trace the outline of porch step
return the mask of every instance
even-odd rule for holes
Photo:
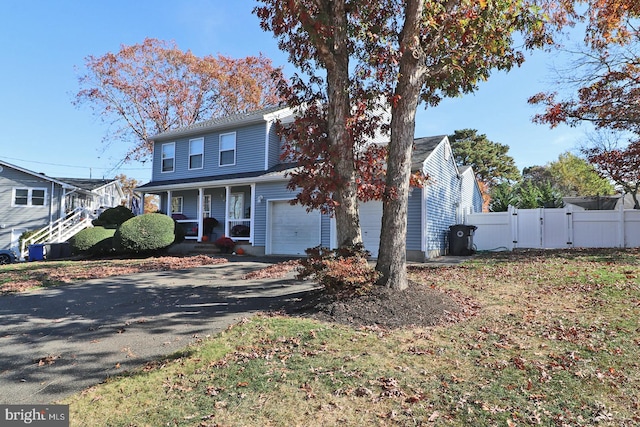
[[[213,243],[209,243],[187,242],[183,242],[172,246],[168,249],[168,254],[191,255],[216,255],[221,253],[220,249],[216,247]]]

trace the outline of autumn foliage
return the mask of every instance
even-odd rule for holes
[[[564,0],[559,2],[566,22],[586,21],[585,50],[577,53],[579,59],[567,76],[562,77],[560,83],[578,87],[574,94],[561,96],[556,92],[538,93],[530,98],[529,103],[541,105],[545,108],[544,112],[535,116],[534,121],[548,124],[553,127],[561,123],[572,125],[582,122],[590,122],[597,127],[623,131],[630,131],[640,135],[640,109],[637,101],[640,96],[640,53],[637,48],[640,37],[640,31],[637,26],[637,20],[640,16],[640,3],[635,0],[618,0],[606,1],[602,0],[576,1]],[[578,11],[575,7],[584,7],[586,11]]]
[[[123,45],[117,53],[108,53],[102,56],[87,56],[86,61],[86,74],[79,77],[80,91],[76,94],[75,105],[87,104],[111,126],[107,140],[137,141],[127,153],[125,160],[146,158],[152,151],[150,136],[169,130],[183,127],[209,118],[253,110],[280,103],[271,75],[275,70],[270,59],[263,56],[235,59],[221,55],[217,57],[212,56],[198,57],[190,51],[181,51],[175,43],[148,38],[141,43],[129,46]]]
[[[601,175],[612,180],[618,185],[622,187],[627,194],[631,194],[634,201],[634,209],[640,209],[640,204],[638,200],[638,192],[640,189],[640,141],[634,141],[628,145],[625,149],[607,149],[600,147],[593,148],[586,151],[589,162],[593,164]]]

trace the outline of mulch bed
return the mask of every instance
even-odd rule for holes
[[[320,289],[310,292],[300,301],[284,310],[286,314],[312,318],[323,321],[343,324],[355,327],[370,327],[374,326],[389,329],[418,326],[432,326],[446,322],[458,320],[462,317],[475,313],[473,304],[455,295],[448,294],[411,281],[407,289],[400,291],[395,291],[384,287],[374,286],[368,294],[346,298],[337,298],[324,292]]]

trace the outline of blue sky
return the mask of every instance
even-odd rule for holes
[[[114,170],[128,147],[103,144],[106,127],[87,107],[77,107],[72,104],[74,94],[79,90],[77,78],[83,71],[84,57],[118,51],[122,44],[130,45],[142,42],[147,37],[175,41],[181,50],[190,50],[197,55],[220,54],[235,57],[264,54],[290,73],[293,69],[286,65],[286,55],[278,50],[274,38],[259,28],[258,19],[250,12],[256,3],[251,0],[90,0],[0,0],[2,63],[0,70],[0,159],[51,176],[61,177],[110,178],[121,172],[144,183],[150,179],[150,163],[131,163]],[[554,130],[530,122],[535,109],[525,103],[528,97],[547,88],[550,67],[558,54],[536,53],[520,68],[507,73],[496,73],[474,94],[444,101],[436,108],[418,110],[416,137],[453,133],[455,129],[471,128],[487,135],[489,139],[511,146],[509,152],[519,168],[555,161],[560,153],[577,148],[585,138],[585,129],[562,126]]]

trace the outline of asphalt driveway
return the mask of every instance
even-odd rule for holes
[[[265,267],[272,261],[260,260],[213,265],[184,270],[147,273],[93,280],[77,284],[0,297],[0,404],[41,404],[52,403],[117,374],[143,365],[147,362],[170,354],[196,340],[223,330],[229,325],[260,311],[276,309],[294,301],[315,284],[296,280],[292,273],[283,279],[242,280],[242,276],[251,271]]]

